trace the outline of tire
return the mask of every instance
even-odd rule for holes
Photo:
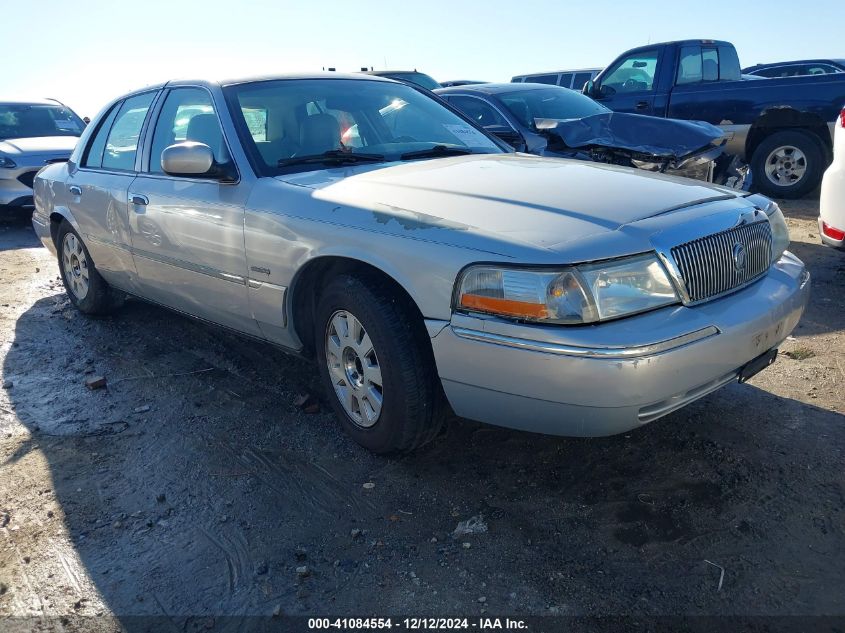
[[[814,190],[820,184],[826,165],[825,152],[819,140],[811,133],[799,130],[783,130],[766,137],[755,150],[751,160],[752,178],[752,186],[758,191],[771,197],[791,199],[799,198]]]
[[[381,454],[411,451],[433,440],[443,424],[446,407],[429,342],[423,326],[403,297],[398,297],[386,282],[377,278],[342,274],[329,281],[318,302],[315,321],[315,349],[321,377],[334,410],[346,433],[359,444],[370,451]]]
[[[72,304],[82,313],[92,315],[102,315],[111,313],[123,304],[125,295],[111,288],[98,272],[84,243],[79,235],[69,222],[63,220],[59,227],[56,240],[60,273],[64,286]]]

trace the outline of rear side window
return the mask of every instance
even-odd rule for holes
[[[741,80],[741,73],[739,59],[735,49],[730,46],[718,46],[720,63],[719,68],[719,79],[723,81],[737,81]]]
[[[717,49],[713,48],[703,48],[701,53],[702,59],[702,75],[703,81],[718,81],[719,77],[719,57]]]
[[[588,81],[592,79],[594,73],[590,72],[586,72],[584,73],[576,73],[574,76],[574,80],[572,85],[572,89],[580,91]]]
[[[134,170],[135,159],[140,135],[146,116],[155,93],[151,92],[132,97],[124,101],[119,110],[109,133],[102,161],[103,168],[129,171]]]
[[[453,96],[449,98],[450,103],[463,112],[469,118],[482,127],[499,126],[511,127],[508,121],[492,106],[479,98],[463,96]]]
[[[539,75],[529,76],[525,77],[524,81],[532,83],[540,83],[544,84],[557,85],[558,81],[558,74],[548,74],[546,75]]]
[[[572,83],[573,73],[565,73],[560,75],[559,85],[565,88],[569,88]]]
[[[121,102],[112,107],[111,111],[103,118],[88,147],[82,161],[82,167],[97,168],[101,167],[103,155],[106,144],[106,140],[114,120],[121,105]]]

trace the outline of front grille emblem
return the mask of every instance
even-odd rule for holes
[[[746,250],[743,244],[737,241],[733,249],[733,259],[735,268],[737,272],[741,272],[745,269],[746,263]]]

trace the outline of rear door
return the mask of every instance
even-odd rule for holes
[[[188,140],[204,143],[212,148],[217,164],[232,162],[228,144],[222,130],[213,97],[207,88],[200,86],[181,86],[168,89],[162,98],[147,135],[146,150],[141,171],[129,191],[129,211],[132,245],[140,286],[145,296],[162,304],[198,317],[256,336],[261,334],[250,312],[246,285],[248,277],[244,246],[244,209],[249,187],[238,182],[222,182],[216,177],[178,177],[164,173],[161,164],[161,152],[170,145]]]
[[[618,61],[602,78],[596,94],[591,96],[609,108],[615,111],[650,115],[654,114],[654,102],[657,85],[656,74],[662,49],[656,48],[631,53]]]
[[[68,206],[80,229],[83,239],[100,273],[110,284],[130,292],[137,292],[137,278],[131,251],[130,227],[128,212],[128,191],[136,175],[138,142],[144,122],[157,95],[157,91],[150,91],[132,96],[115,104],[98,125],[82,155],[79,165],[70,173],[66,183]]]

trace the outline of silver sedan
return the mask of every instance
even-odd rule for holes
[[[72,302],[85,314],[115,310],[129,294],[314,358],[339,421],[355,441],[376,452],[408,451],[434,438],[450,409],[464,417],[515,428],[563,435],[598,436],[626,431],[661,417],[735,380],[744,381],[774,360],[777,346],[796,326],[809,296],[809,276],[801,261],[787,251],[788,234],[782,213],[772,201],[699,182],[611,166],[517,154],[433,95],[409,85],[373,77],[329,74],[226,82],[183,81],[147,88],[115,100],[89,126],[67,164],[48,166],[36,177],[34,225],[44,244],[57,253],[60,272]]]

